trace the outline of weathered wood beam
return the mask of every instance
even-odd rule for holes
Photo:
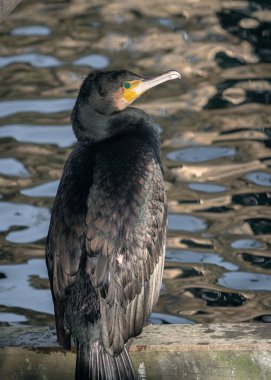
[[[269,324],[210,324],[208,325],[154,325],[146,327],[141,336],[134,340],[130,350],[130,354],[135,367],[142,379],[153,380],[178,380],[182,379],[189,380],[271,380],[271,330]],[[0,364],[2,380],[39,380],[43,379],[58,380],[73,380],[74,376],[75,356],[75,350],[67,353],[60,349],[56,341],[55,331],[44,327],[13,327],[0,327]]]

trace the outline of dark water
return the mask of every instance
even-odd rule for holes
[[[70,113],[81,81],[91,68],[104,69],[126,68],[141,74],[153,74],[172,69],[182,72],[182,81],[170,82],[146,94],[137,104],[152,115],[160,125],[166,185],[169,202],[169,227],[164,278],[160,300],[152,316],[153,323],[233,322],[250,321],[271,322],[271,149],[271,1],[252,1],[178,0],[167,2],[161,0],[139,1],[55,1],[37,2],[25,0],[0,27],[0,139],[1,143],[0,174],[0,323],[53,324],[52,305],[44,259],[44,245],[50,217],[50,212],[64,163],[75,140],[70,125]]]

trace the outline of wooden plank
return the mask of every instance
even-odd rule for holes
[[[171,380],[179,379],[194,380],[271,380],[271,330],[268,324],[210,324],[208,325],[153,325],[145,328],[142,335],[134,340],[130,350],[130,354],[140,379],[150,380],[154,379]],[[2,380],[18,379],[31,380],[59,379],[72,380],[74,376],[75,356],[75,351],[67,353],[60,349],[56,341],[55,331],[44,327],[18,326],[0,327],[0,364]]]

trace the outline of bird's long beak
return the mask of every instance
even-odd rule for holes
[[[177,79],[181,79],[181,74],[176,71],[169,71],[167,72],[162,74],[147,78],[143,79],[135,88],[134,90],[139,96],[148,90],[154,87],[167,81]]]
[[[130,104],[148,90],[158,85],[170,80],[177,79],[181,79],[181,74],[176,71],[169,71],[162,74],[151,77],[144,78],[140,80],[129,81],[130,87],[124,91],[123,96],[124,100],[129,104]]]

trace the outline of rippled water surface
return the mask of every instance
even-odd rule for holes
[[[109,69],[126,68],[141,74],[155,74],[174,68],[182,73],[182,81],[170,82],[147,93],[136,103],[154,117],[161,128],[162,150],[169,207],[169,226],[164,279],[160,299],[151,319],[154,323],[234,322],[248,321],[271,322],[271,149],[271,1],[174,0],[167,2],[161,0],[139,1],[53,1],[39,2],[24,0],[0,27],[0,145],[0,324],[53,324],[53,312],[44,258],[44,245],[49,223],[51,209],[64,163],[75,141],[70,124],[70,114],[80,83],[90,69]]]

